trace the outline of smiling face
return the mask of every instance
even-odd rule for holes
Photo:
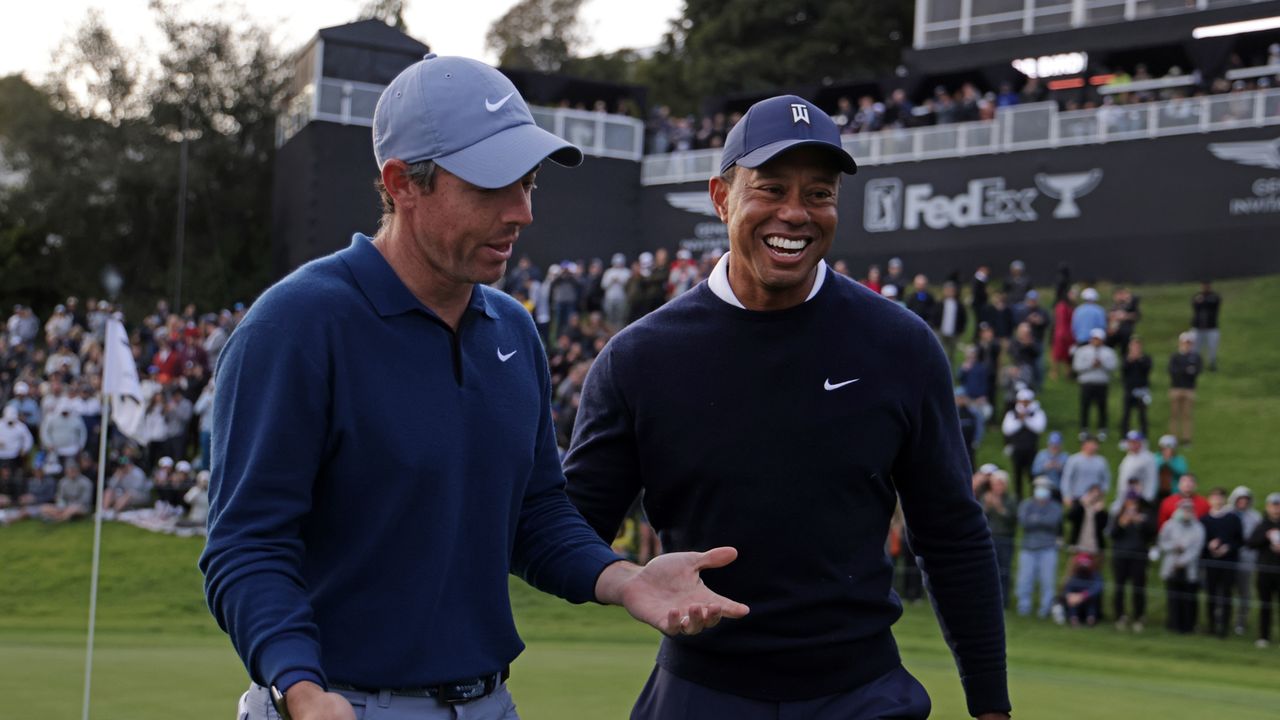
[[[722,177],[711,178],[710,193],[718,214],[728,227],[732,255],[729,265],[729,280],[735,294],[746,307],[755,310],[774,310],[794,306],[804,301],[814,282],[816,266],[831,246],[837,223],[837,203],[840,172],[829,151],[803,146],[788,151],[757,168],[736,167],[731,182]]]

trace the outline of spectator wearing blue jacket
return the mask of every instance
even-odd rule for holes
[[[1099,295],[1096,289],[1091,287],[1083,290],[1081,294],[1082,303],[1074,309],[1071,321],[1072,333],[1077,345],[1083,345],[1089,343],[1091,332],[1096,329],[1100,329],[1105,333],[1107,326],[1107,317],[1106,312],[1098,303]]]
[[[1016,584],[1017,612],[1025,617],[1032,611],[1033,591],[1038,583],[1039,599],[1038,615],[1042,618],[1049,616],[1056,584],[1058,532],[1063,518],[1063,506],[1053,498],[1051,480],[1045,476],[1038,476],[1033,482],[1033,495],[1020,503],[1018,510],[1018,524],[1022,529],[1022,543],[1019,551]]]

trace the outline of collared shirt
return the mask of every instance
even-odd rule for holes
[[[737,308],[746,309],[731,288],[728,278],[728,267],[730,252],[726,252],[719,259],[713,269],[707,281],[709,289],[719,298],[725,302]],[[825,280],[827,266],[824,260],[820,259],[816,269],[816,276],[811,290],[806,298],[805,302],[812,300],[819,292]]]
[[[264,685],[301,672],[312,678],[364,687],[407,687],[431,685],[499,672],[523,647],[515,631],[507,589],[509,572],[519,573],[535,586],[577,602],[592,600],[597,575],[616,558],[566,500],[550,411],[550,381],[544,351],[527,311],[511,298],[477,285],[455,331],[416,299],[367,236],[357,235],[348,249],[308,264],[267,291],[251,309],[223,349],[216,376],[208,543],[201,559],[210,607],[256,681]]]

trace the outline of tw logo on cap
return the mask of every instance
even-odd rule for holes
[[[808,106],[802,103],[792,103],[790,106],[794,125],[803,122],[806,124],[811,124],[809,115]]]

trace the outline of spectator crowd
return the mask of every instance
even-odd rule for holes
[[[1169,430],[1149,449],[1152,360],[1140,334],[1141,299],[1127,287],[1114,287],[1107,307],[1094,284],[1073,282],[1065,264],[1052,277],[1053,303],[1043,303],[1025,264],[1014,260],[999,283],[986,265],[964,279],[952,272],[936,294],[925,274],[909,275],[901,258],[892,258],[883,270],[874,264],[858,282],[916,314],[933,329],[953,365],[959,422],[973,462],[981,438],[988,432],[1001,436],[1008,467],[984,463],[973,475],[973,489],[991,525],[1005,601],[1016,612],[1089,627],[1100,623],[1107,608],[1116,627],[1142,633],[1147,621],[1147,579],[1153,562],[1165,590],[1168,629],[1186,634],[1197,626],[1203,596],[1203,627],[1218,635],[1248,632],[1250,611],[1257,608],[1257,645],[1270,643],[1271,616],[1280,605],[1280,493],[1270,494],[1259,513],[1249,487],[1213,488],[1204,496],[1185,452],[1193,443],[1197,378],[1218,366],[1220,298],[1207,281],[1192,298],[1190,322],[1167,359]],[[16,305],[4,328],[0,370],[0,523],[37,519],[56,524],[92,514],[102,425],[101,382],[106,324],[118,311],[109,301],[71,297],[42,321],[29,306]],[[169,532],[202,532],[206,512],[214,365],[245,306],[200,315],[193,305],[174,312],[162,300],[130,333],[130,347],[141,377],[143,420],[128,436],[112,428],[107,435],[103,516]],[[560,447],[568,447],[587,371],[613,334],[708,277],[720,254],[658,251],[555,264],[543,270],[523,257],[498,284],[527,308],[546,344],[553,389],[552,406]],[[909,602],[921,598],[923,585],[905,541],[900,513],[887,541],[900,575],[900,595]],[[620,536],[618,548],[643,560],[661,551],[637,504]],[[1038,398],[1046,383],[1074,383],[1079,397],[1079,418],[1049,418]],[[1112,409],[1119,394],[1122,458],[1114,470],[1099,449],[1112,438]],[[1079,428],[1073,438],[1049,429],[1063,424]],[[846,262],[836,260],[832,271],[850,275]]]

